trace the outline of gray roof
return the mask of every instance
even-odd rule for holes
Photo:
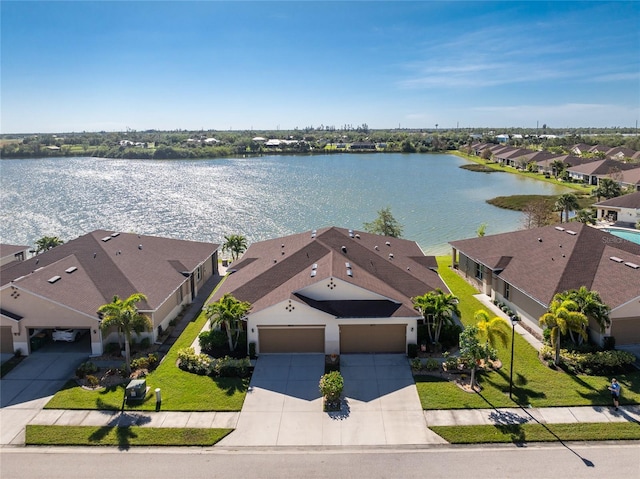
[[[452,246],[465,255],[497,272],[498,276],[546,306],[555,293],[584,286],[598,291],[603,299],[612,309],[640,296],[640,270],[629,266],[624,263],[640,264],[640,245],[621,239],[606,232],[580,223],[565,224],[450,242]],[[621,263],[614,261],[611,257],[623,259]]]
[[[594,204],[594,206],[617,207],[623,208],[640,209],[640,192],[634,192],[636,193],[627,194],[623,195],[610,199],[600,202]]]
[[[316,230],[315,237],[311,231],[251,244],[239,262],[232,265],[235,272],[226,279],[212,300],[216,300],[226,293],[231,293],[238,299],[252,303],[254,313],[286,300],[302,301],[324,311],[348,311],[353,314],[353,305],[348,306],[338,303],[326,304],[321,308],[309,298],[301,298],[300,291],[317,283],[326,282],[332,278],[347,282],[395,302],[401,305],[389,314],[400,317],[417,316],[410,299],[438,288],[448,291],[436,271],[437,265],[435,258],[424,254],[415,242],[403,239],[388,237],[334,227]],[[363,301],[362,316],[370,316],[371,302]],[[313,265],[317,265],[316,274],[311,276]],[[347,272],[346,263],[351,266],[351,276]]]

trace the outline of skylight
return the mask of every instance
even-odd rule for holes
[[[73,266],[68,268],[64,271],[69,274],[70,274],[77,270],[77,267]]]
[[[640,265],[630,262],[625,262],[624,264],[629,267],[630,267],[634,269],[639,269],[640,267]]]
[[[48,282],[52,284],[60,280],[62,278],[59,276],[54,276],[50,278],[49,277]]]
[[[618,263],[622,263],[623,261],[624,260],[620,258],[615,256],[611,256],[610,259],[610,260],[614,261]]]

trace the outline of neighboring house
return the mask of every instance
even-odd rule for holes
[[[640,219],[640,191],[638,192],[624,195],[600,202],[594,204],[593,206],[597,211],[597,218],[599,219],[631,224],[633,227]]]
[[[460,274],[483,293],[506,304],[514,311],[538,325],[538,318],[546,312],[555,294],[584,286],[599,293],[602,299],[611,309],[611,325],[603,335],[595,324],[589,324],[589,334],[594,341],[602,343],[602,336],[614,336],[617,345],[640,343],[640,245],[619,238],[604,231],[579,223],[556,225],[451,242],[453,264]]]
[[[29,257],[30,246],[15,245],[5,244],[0,244],[0,267],[12,262],[17,261],[23,261]]]
[[[211,301],[217,301],[225,292],[253,305],[247,319],[248,343],[254,342],[258,353],[291,353],[310,352],[330,354],[359,353],[406,353],[408,343],[417,343],[417,324],[422,317],[413,307],[411,298],[439,288],[449,292],[438,274],[435,257],[424,255],[416,242],[333,227],[321,229],[252,244],[237,263],[231,265],[233,273],[227,277]]]
[[[640,168],[637,164],[625,163],[616,160],[608,159],[602,159],[569,167],[567,170],[570,177],[587,184],[597,186],[600,178],[611,178],[620,183],[622,171],[625,171]]]
[[[37,331],[60,327],[90,331],[91,354],[101,355],[105,343],[118,341],[115,331],[103,335],[99,328],[98,307],[112,301],[115,294],[123,299],[134,293],[144,293],[149,300],[138,304],[139,310],[151,318],[154,330],[144,335],[154,340],[196,295],[207,279],[217,273],[217,245],[213,244],[98,230],[65,243],[25,261],[13,262],[2,266],[0,270],[0,323],[3,340],[3,352],[13,352],[19,348],[24,355],[31,352],[30,337]],[[13,341],[8,351],[3,338],[9,334]]]
[[[584,143],[580,143],[573,146],[570,151],[574,154],[579,156],[583,154],[588,153],[592,146]]]
[[[370,142],[355,142],[350,145],[349,149],[352,150],[374,150],[376,149],[376,145],[374,143]]]
[[[636,153],[636,151],[628,148],[622,147],[616,147],[606,151],[607,158],[616,159],[614,160],[622,161],[626,159],[631,159]]]

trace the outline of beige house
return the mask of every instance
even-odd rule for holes
[[[292,353],[309,352],[331,354],[358,353],[406,353],[408,344],[417,342],[417,323],[422,317],[413,307],[411,298],[439,288],[448,291],[438,274],[435,258],[424,254],[415,242],[334,227],[320,229],[252,244],[240,260],[231,265],[231,273],[211,300],[216,300],[226,293],[231,293],[238,299],[253,304],[247,319],[248,343],[254,342],[258,353]]]
[[[507,305],[515,312],[537,324],[540,316],[546,312],[553,297],[557,293],[584,286],[599,293],[603,302],[611,308],[611,325],[603,334],[595,323],[589,325],[591,339],[601,344],[603,336],[614,336],[618,345],[640,343],[640,245],[621,239],[606,232],[580,223],[564,224],[451,242],[453,264],[466,279],[483,293]]]
[[[118,341],[115,332],[102,335],[97,309],[117,296],[125,298],[134,293],[144,293],[149,300],[138,304],[139,310],[151,318],[154,330],[144,335],[153,341],[197,294],[207,279],[217,273],[217,255],[218,245],[206,243],[97,230],[28,259],[4,264],[0,270],[0,333],[2,337],[2,353],[18,350],[28,355],[33,347],[31,339],[36,334],[46,334],[54,328],[72,328],[87,332],[90,338],[90,354],[97,355],[102,353],[104,344]]]
[[[640,221],[640,191],[633,193],[624,195],[596,203],[592,206],[596,208],[598,219],[614,221],[615,222],[628,224],[633,227]]]

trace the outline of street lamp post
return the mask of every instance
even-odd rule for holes
[[[511,353],[510,373],[509,394],[509,398],[512,399],[513,381],[513,373],[514,351],[514,347],[515,327],[516,323],[522,320],[516,315],[511,315],[512,330]]]

